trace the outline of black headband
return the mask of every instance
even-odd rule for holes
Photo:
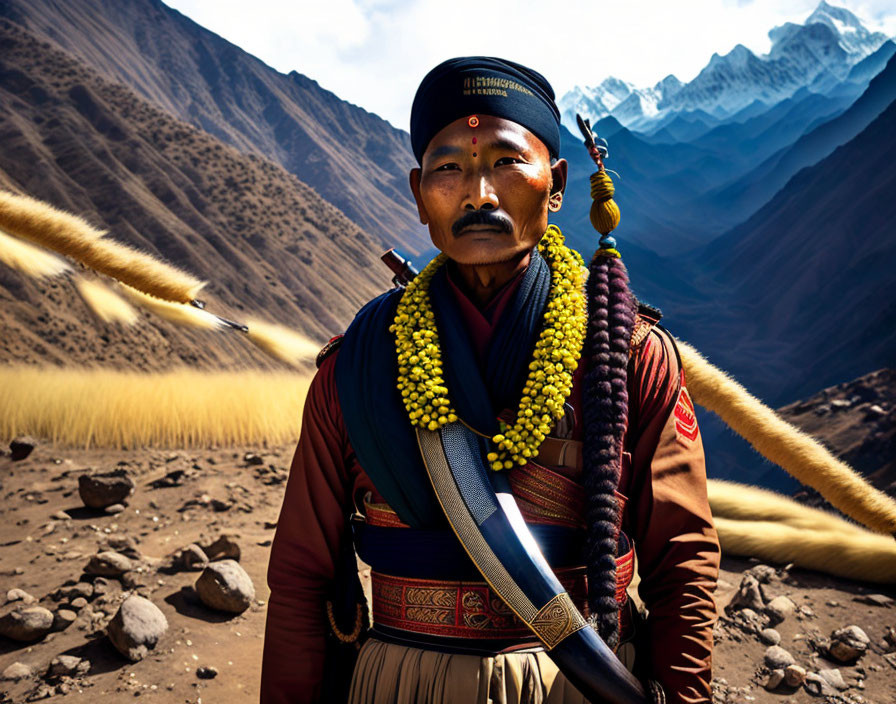
[[[548,81],[538,72],[513,62],[493,57],[474,56],[450,59],[435,67],[422,80],[414,100],[411,113],[411,141],[413,151],[419,163],[427,146],[435,134],[458,118],[474,114],[481,114],[508,119],[525,127],[538,137],[547,147],[552,158],[559,157],[560,135],[560,113],[554,101],[555,95]]]

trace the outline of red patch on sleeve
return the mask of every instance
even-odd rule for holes
[[[674,411],[675,421],[676,437],[685,444],[693,443],[698,438],[699,430],[693,404],[690,398],[686,388],[682,386]]]

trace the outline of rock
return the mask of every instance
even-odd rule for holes
[[[231,559],[239,561],[241,556],[241,549],[237,541],[237,535],[231,534],[223,534],[210,544],[206,546],[202,546],[206,555],[208,556],[209,561],[214,561],[224,559]]]
[[[60,609],[55,612],[52,628],[52,631],[56,632],[64,630],[70,626],[77,618],[77,612],[67,609]]]
[[[7,680],[18,680],[28,678],[32,676],[33,672],[32,668],[27,664],[19,662],[14,662],[3,670],[2,675],[0,675],[0,679]]]
[[[33,692],[29,695],[27,701],[30,702],[49,698],[55,695],[56,691],[55,687],[46,684],[42,684]]]
[[[821,404],[814,409],[814,411],[817,415],[821,416],[825,415],[831,411],[831,406],[827,404]]]
[[[770,674],[764,686],[768,690],[774,690],[779,686],[784,679],[784,671],[781,669],[774,669]]]
[[[88,602],[86,598],[82,597],[77,597],[71,600],[70,604],[72,608],[78,610],[82,609],[87,606]]]
[[[183,485],[186,475],[186,471],[182,469],[177,469],[167,473],[163,478],[152,481],[150,485],[154,489],[175,487]]]
[[[20,601],[24,604],[32,604],[36,602],[36,599],[24,590],[17,588],[9,589],[6,595],[6,604],[13,602]]]
[[[22,642],[30,642],[38,640],[50,632],[54,621],[53,614],[46,608],[39,606],[31,606],[10,612],[0,618],[0,634],[10,639]]]
[[[218,674],[218,669],[212,666],[201,666],[196,669],[196,676],[200,679],[214,679]]]
[[[51,518],[55,520],[64,521],[71,521],[72,519],[70,515],[66,511],[60,510],[52,514],[51,513]]]
[[[772,669],[784,669],[790,665],[796,664],[794,658],[788,651],[781,647],[776,645],[771,645],[766,651],[764,657],[765,664]]]
[[[137,570],[133,570],[123,574],[121,577],[121,581],[124,588],[128,590],[139,590],[148,586],[149,582],[149,575],[143,571]]]
[[[243,459],[245,464],[249,466],[259,466],[264,464],[264,459],[257,454],[253,453],[246,453]]]
[[[804,683],[807,673],[806,669],[796,664],[792,664],[785,668],[784,675],[785,684],[790,687],[799,687]]]
[[[792,614],[796,606],[792,600],[785,596],[778,596],[773,599],[766,605],[764,610],[774,624],[784,621],[788,616]]]
[[[837,691],[832,687],[819,675],[815,673],[808,673],[805,678],[804,687],[811,695],[818,697],[822,696],[827,697],[832,697],[837,695]]]
[[[123,602],[106,629],[109,639],[118,651],[133,662],[143,659],[156,645],[168,628],[167,619],[158,607],[146,598],[133,594]]]
[[[103,509],[111,505],[124,502],[135,490],[135,484],[125,469],[117,469],[110,472],[79,476],[79,494],[85,506],[96,509]]]
[[[95,597],[99,597],[116,592],[121,591],[121,584],[116,580],[103,577],[99,577],[94,580],[93,587],[93,593]]]
[[[11,453],[11,461],[19,461],[27,458],[38,444],[36,440],[29,436],[19,436],[12,440],[9,446]]]
[[[195,589],[203,603],[210,608],[233,613],[242,613],[250,606],[255,597],[255,589],[250,577],[240,565],[234,560],[227,559],[211,563],[206,567],[195,584]]]
[[[118,552],[132,559],[139,560],[141,556],[135,538],[130,535],[113,534],[106,537],[99,552],[107,550]]]
[[[882,594],[870,594],[858,598],[857,600],[863,603],[875,606],[885,607],[889,607],[893,605],[894,601],[892,598]]]
[[[764,603],[757,578],[749,574],[745,574],[742,580],[738,590],[733,596],[729,604],[729,609],[750,608],[761,613],[764,609]]]
[[[757,632],[762,629],[765,624],[764,618],[759,615],[752,608],[743,608],[734,612],[733,617],[744,630],[751,632]]]
[[[887,411],[878,404],[873,404],[866,409],[866,415],[872,417],[884,417],[888,415]]]
[[[857,625],[851,625],[833,632],[828,647],[828,651],[833,658],[840,662],[846,663],[855,661],[866,652],[870,644],[870,640],[866,633]]]
[[[830,402],[832,408],[841,410],[852,407],[851,401],[843,399],[835,399]]]
[[[121,503],[116,503],[109,506],[105,507],[104,511],[106,514],[113,515],[123,512],[125,509],[125,505]]]
[[[192,543],[174,553],[171,559],[171,571],[194,570],[202,570],[207,566],[209,561],[208,557],[201,547],[194,543]]]
[[[765,628],[759,634],[760,640],[768,645],[778,645],[781,640],[781,636],[779,632],[772,628]]]
[[[93,575],[112,577],[117,577],[134,568],[131,560],[123,554],[112,551],[105,551],[97,554],[92,557],[85,568],[85,573]]]
[[[84,675],[89,672],[91,665],[90,661],[75,656],[62,654],[56,657],[51,661],[48,672],[49,676],[68,676],[72,677]]]
[[[777,577],[777,571],[772,567],[764,564],[760,564],[752,567],[744,573],[755,577],[758,582],[762,584],[767,584]]]
[[[821,669],[818,673],[830,686],[839,691],[842,691],[848,688],[848,687],[841,674],[839,669]]]
[[[66,600],[70,601],[76,598],[82,597],[89,600],[94,594],[94,586],[88,582],[79,582],[72,585],[65,585],[56,590],[53,597],[57,600]]]

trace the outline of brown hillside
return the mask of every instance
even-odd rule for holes
[[[116,239],[160,256],[210,282],[202,294],[212,311],[239,320],[252,313],[291,326],[322,342],[345,327],[360,304],[385,287],[389,277],[377,258],[381,246],[302,181],[279,166],[256,155],[246,155],[166,113],[7,20],[0,23],[0,187],[23,192],[82,215]],[[262,354],[236,338],[236,334],[185,332],[155,318],[123,331],[93,320],[68,279],[38,284],[0,265],[0,361],[51,361],[58,364],[95,362],[155,370],[180,362],[202,367],[270,364]]]
[[[857,470],[879,489],[896,497],[896,370],[880,369],[857,379],[824,389],[811,397],[779,409],[780,414],[806,432],[821,440],[832,452]],[[799,496],[816,506],[823,503],[814,491],[804,490]]]
[[[425,229],[418,224],[406,176],[414,162],[407,133],[320,87],[317,82],[296,72],[283,74],[157,0],[66,0],[6,0],[0,3],[0,15],[51,41],[116,82],[126,85],[154,104],[247,153],[256,153],[278,163],[314,188],[362,228],[380,238],[386,247],[399,245],[413,254],[431,247]]]

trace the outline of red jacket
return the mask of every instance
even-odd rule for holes
[[[672,342],[667,334],[654,328],[634,352],[629,367],[629,424],[625,435],[620,492],[626,497],[621,526],[634,541],[641,581],[637,592],[649,611],[645,654],[651,675],[663,685],[669,702],[710,702],[712,629],[716,616],[713,594],[718,573],[719,547],[708,504],[702,444]],[[368,491],[377,492],[353,453],[341,414],[334,373],[337,351],[323,362],[311,384],[305,406],[301,435],[294,457],[269,564],[268,582],[271,589],[265,637],[261,694],[263,704],[315,702],[322,675],[326,621],[324,590],[333,577],[340,541],[345,539],[346,516]],[[474,341],[490,334],[491,323],[468,302],[465,312]],[[569,400],[577,411],[580,404],[579,383]],[[493,318],[500,315],[500,299]]]

